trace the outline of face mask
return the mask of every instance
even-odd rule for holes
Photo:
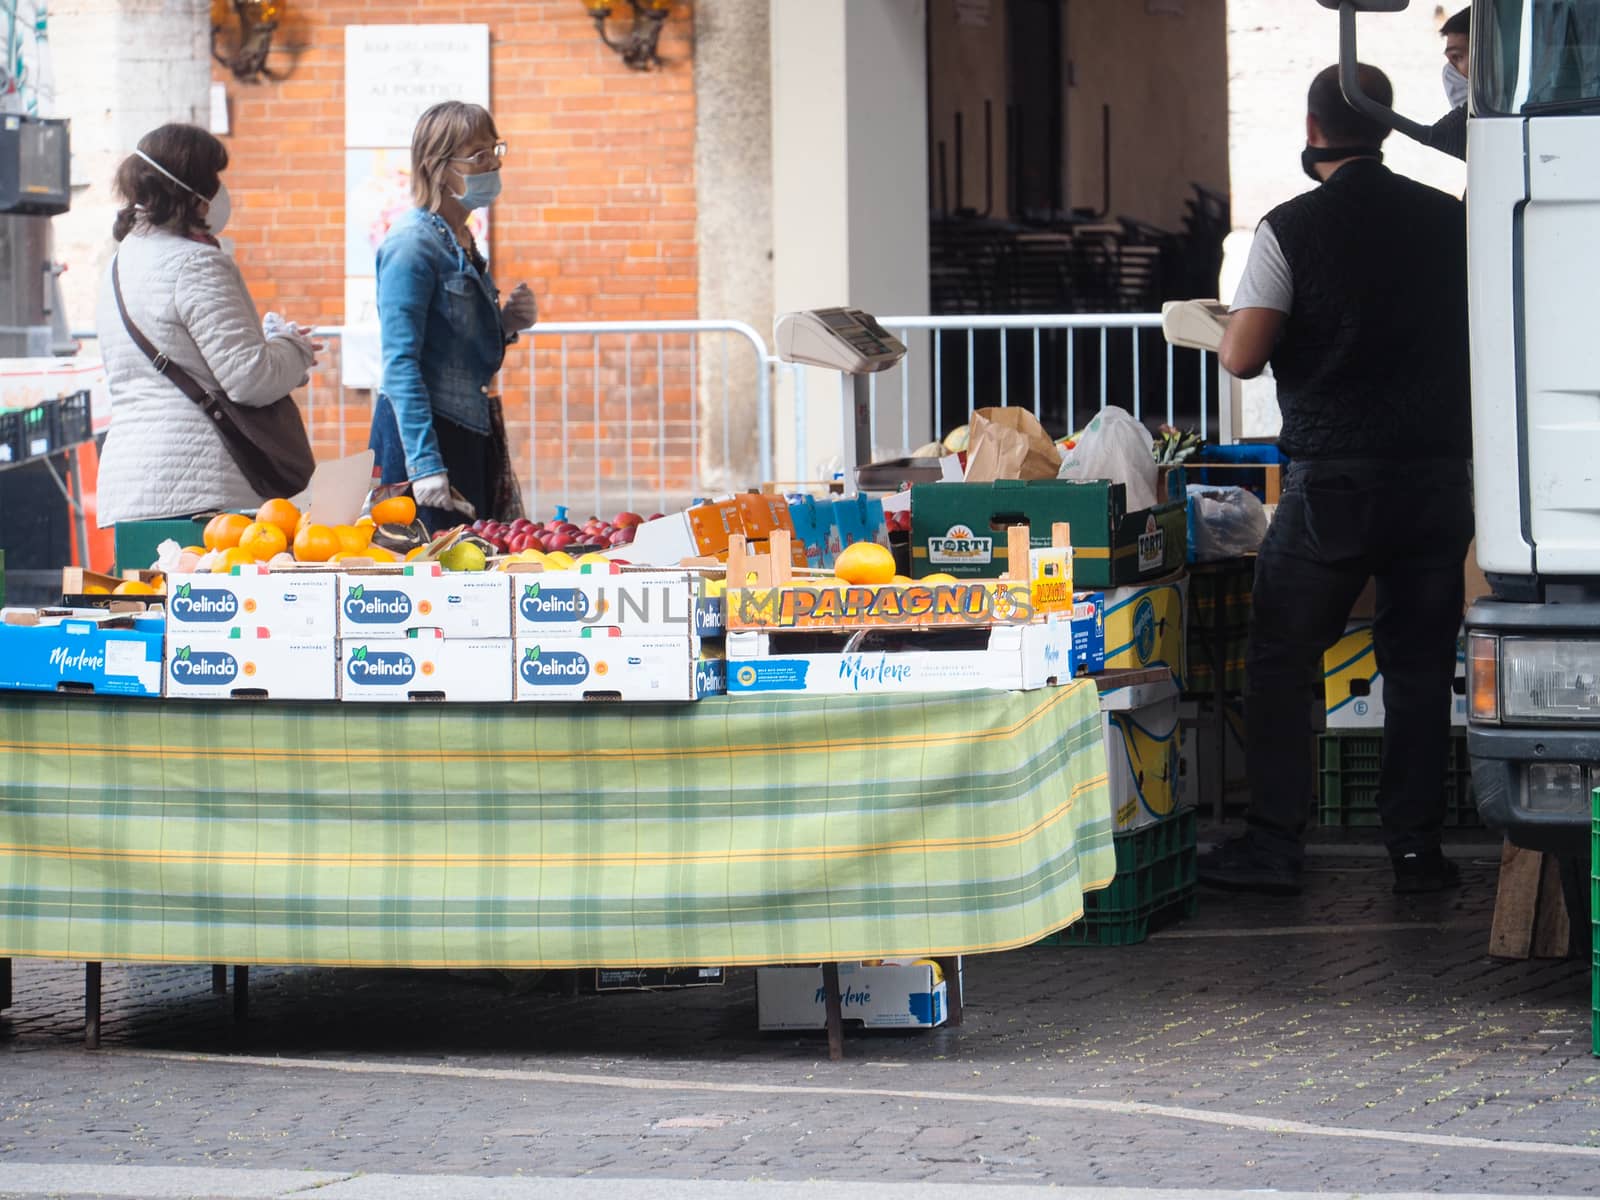
[[[141,150],[135,149],[135,155],[173,183],[208,203],[207,224],[213,234],[220,234],[226,224],[231,212],[231,205],[225,185],[219,180],[218,192],[212,197],[208,198],[203,196],[194,188],[177,177]]]
[[[501,192],[500,171],[490,171],[478,174],[463,175],[465,191],[454,197],[469,211],[485,208],[491,204]]]
[[[1469,95],[1470,87],[1468,77],[1462,74],[1452,63],[1446,62],[1442,74],[1442,80],[1448,104],[1453,109],[1466,103]]]
[[[211,200],[205,218],[212,235],[220,235],[226,226],[231,214],[231,199],[225,184],[219,183],[218,191]]]
[[[1355,157],[1374,158],[1381,163],[1383,156],[1382,150],[1375,146],[1312,147],[1308,145],[1301,151],[1301,163],[1303,171],[1315,183],[1323,183],[1322,179],[1315,169],[1316,164],[1339,161]]]

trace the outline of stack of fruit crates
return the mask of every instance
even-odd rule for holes
[[[1319,738],[1319,825],[1333,828],[1374,827],[1382,824],[1377,802],[1383,741],[1380,733],[1328,733]],[[1444,788],[1446,800],[1445,826],[1459,828],[1481,827],[1471,783],[1471,772],[1464,730],[1452,730]]]
[[[1194,914],[1196,907],[1197,853],[1197,816],[1193,807],[1183,807],[1155,823],[1113,836],[1117,875],[1106,889],[1085,894],[1085,912],[1082,920],[1041,940],[1040,945],[1126,946],[1143,942],[1152,930]]]

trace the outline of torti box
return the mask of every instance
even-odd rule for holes
[[[1124,484],[1101,481],[1001,480],[990,483],[959,482],[916,484],[912,487],[911,576],[946,573],[962,578],[991,578],[1001,574],[1009,553],[1003,530],[1015,524],[1031,528],[1033,547],[1048,545],[1053,523],[1070,523],[1074,553],[1074,576],[1077,587],[1104,588],[1159,578],[1185,566],[1187,551],[1186,503],[1179,501],[1129,513]]]

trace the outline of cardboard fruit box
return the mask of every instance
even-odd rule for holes
[[[165,694],[170,698],[206,700],[332,700],[336,698],[335,643],[331,633],[274,634],[268,627],[234,627],[227,631],[170,630],[165,655]]]
[[[944,1023],[948,1015],[948,982],[938,964],[928,959],[910,960],[838,964],[842,1020],[870,1028],[934,1028]],[[826,1027],[826,1008],[822,969],[815,966],[760,967],[757,972],[758,1021],[760,1030],[796,1030],[819,1029]]]
[[[1128,513],[1124,484],[1045,480],[914,484],[912,490],[911,573],[914,578],[941,572],[961,578],[992,578],[1000,575],[1008,560],[1005,530],[1013,525],[1028,525],[1032,547],[1049,546],[1053,524],[1065,522],[1071,526],[1074,584],[1078,588],[1105,588],[1156,579],[1185,565],[1187,549],[1186,504],[1180,500]]]
[[[5,609],[0,620],[0,689],[73,692],[160,697],[164,621],[160,616],[109,613],[101,610],[45,609]]]

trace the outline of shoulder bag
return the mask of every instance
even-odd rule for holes
[[[152,345],[128,315],[121,291],[115,257],[112,269],[113,288],[119,312],[128,334],[161,374],[181,390],[207,414],[244,479],[257,494],[265,498],[294,496],[308,485],[315,467],[315,459],[300,412],[292,396],[285,396],[262,408],[236,404],[221,390],[207,391],[198,381]]]

